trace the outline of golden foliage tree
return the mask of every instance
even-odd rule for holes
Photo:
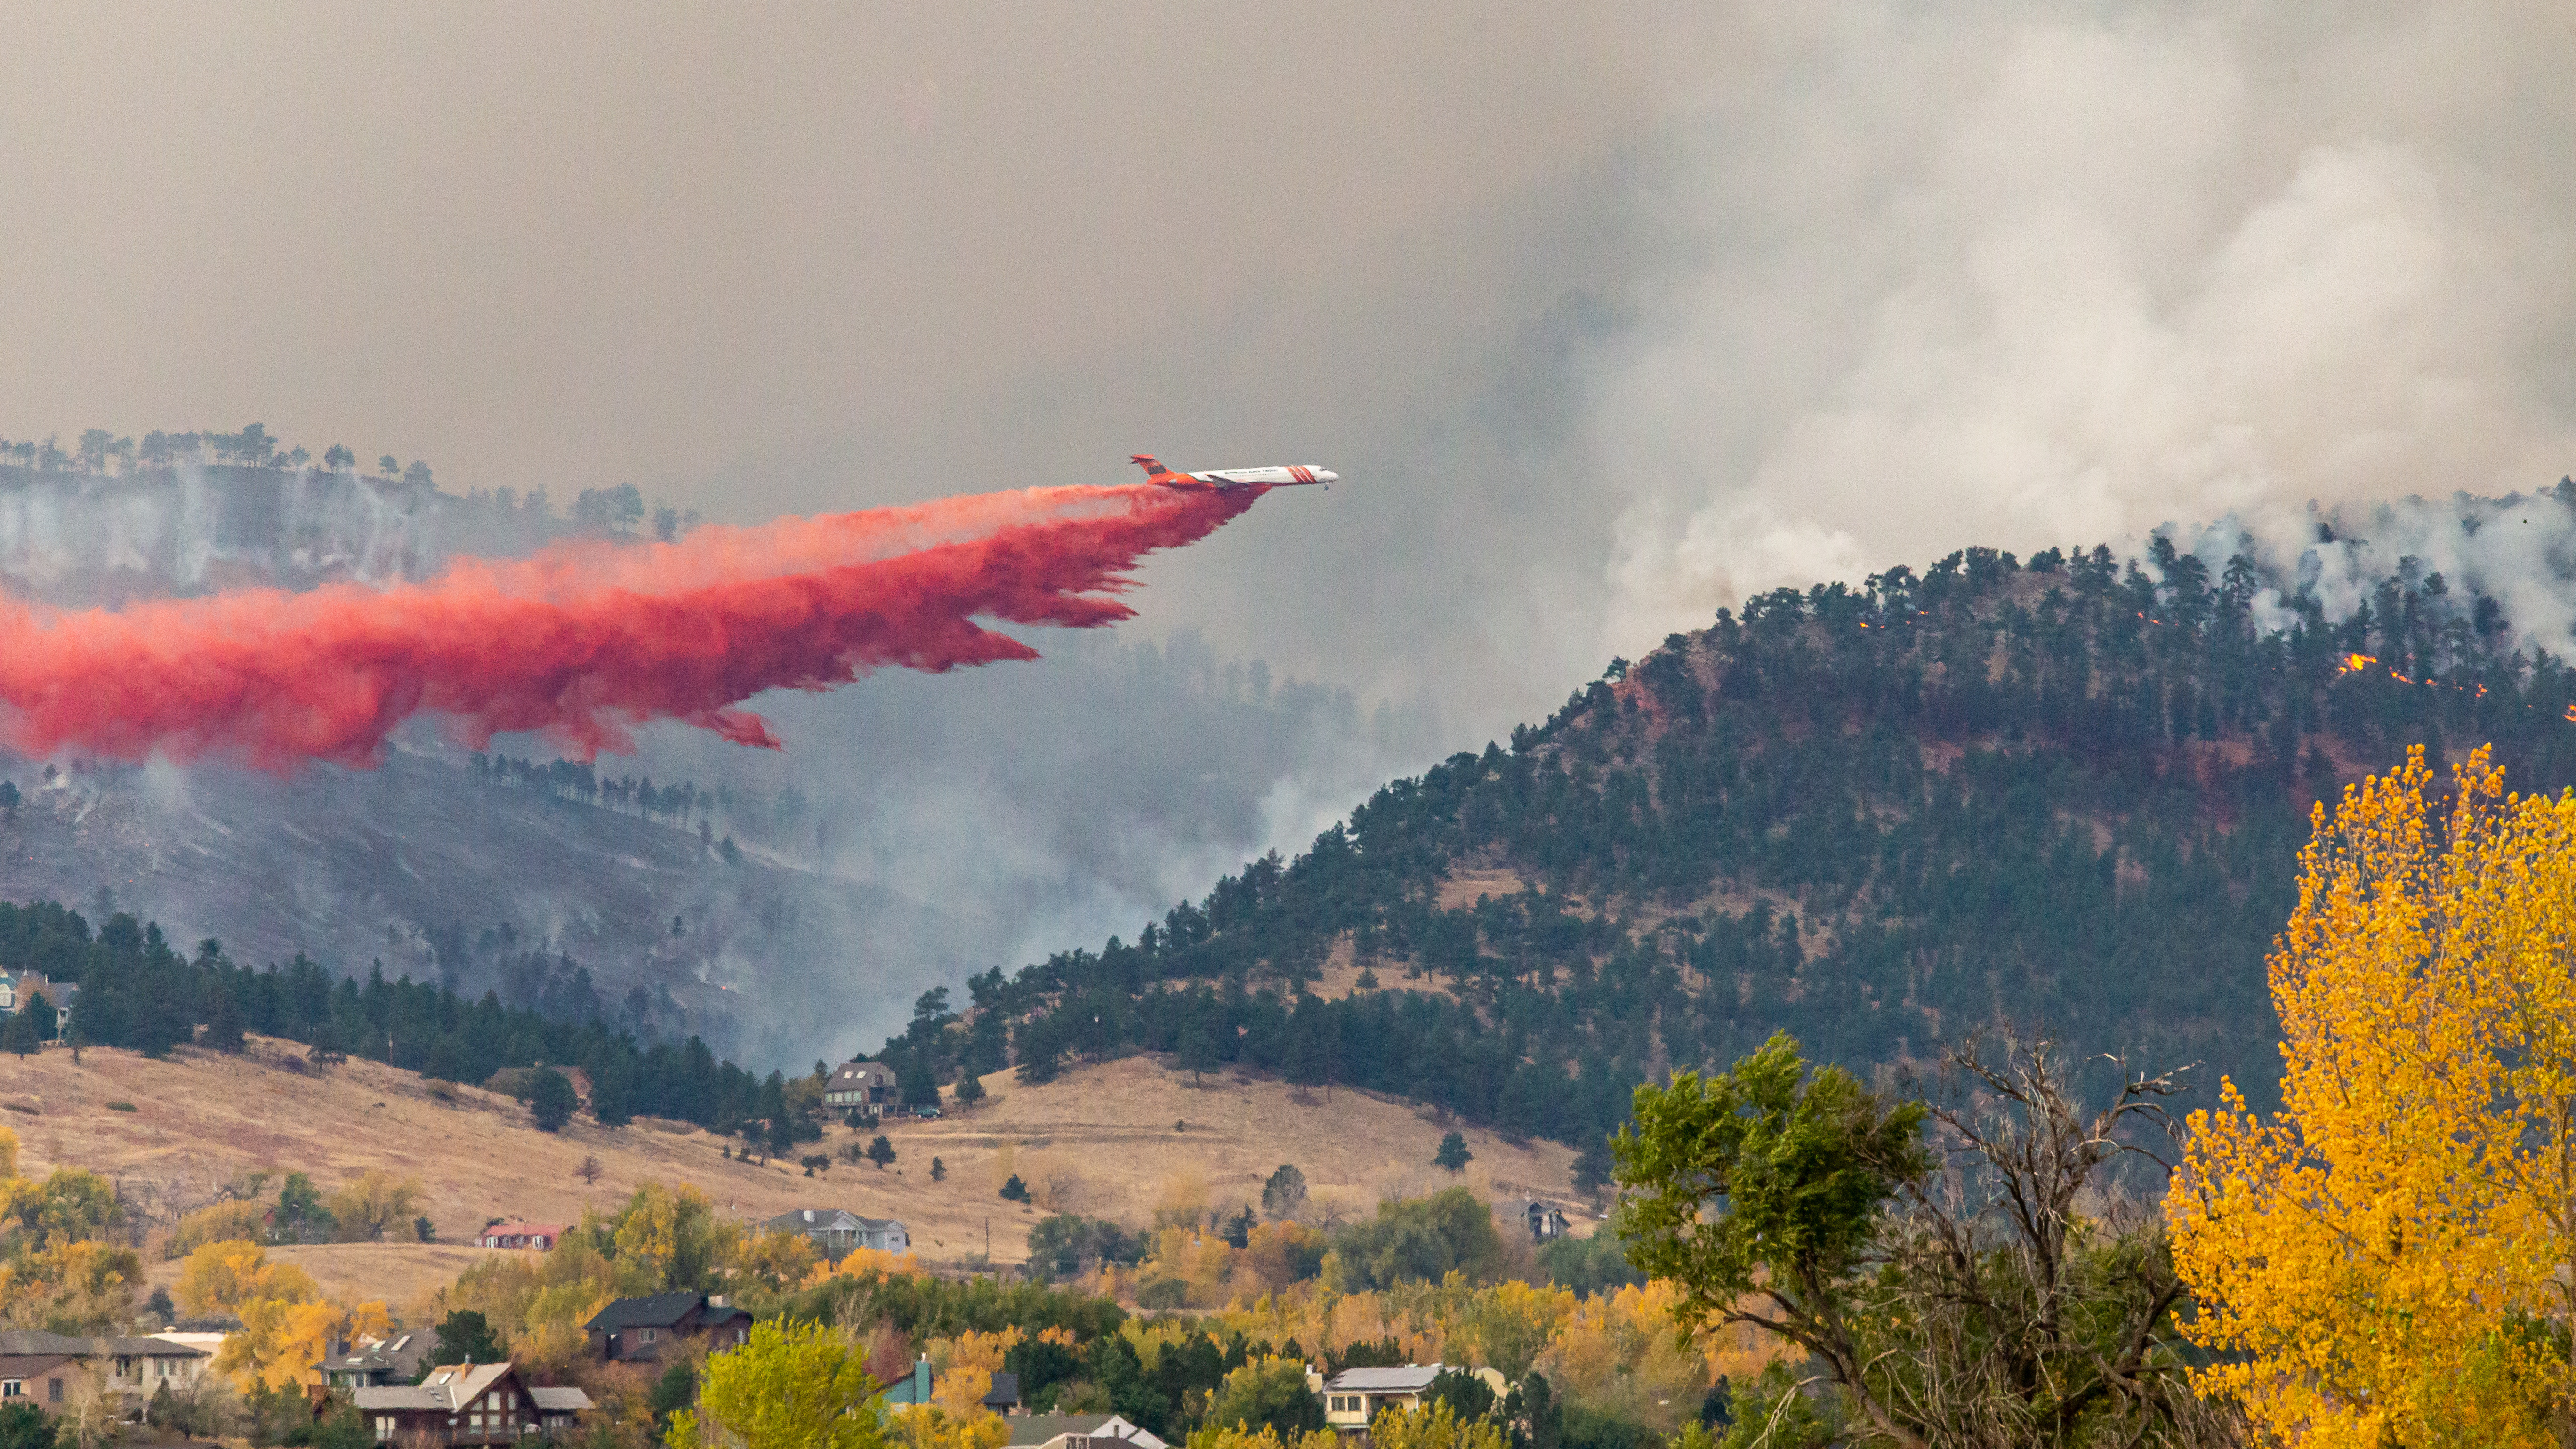
[[[190,1254],[179,1275],[177,1295],[180,1306],[193,1315],[239,1314],[246,1304],[262,1300],[302,1303],[318,1298],[320,1292],[308,1274],[293,1264],[269,1261],[264,1249],[254,1242],[236,1240],[205,1244]]]
[[[2267,964],[2287,1057],[2280,1115],[2259,1119],[2231,1081],[2218,1110],[2194,1114],[2187,1157],[2167,1199],[2178,1268],[2205,1305],[2191,1332],[2223,1357],[2200,1375],[2205,1388],[2235,1396],[2267,1434],[2316,1446],[2561,1444],[2575,1428],[2566,1336],[2576,1284],[2576,797],[2511,797],[2483,749],[2454,772],[2446,811],[2419,748],[2398,770],[2348,789],[2332,816],[2316,808],[2295,911]]]
[[[1249,1429],[1241,1424],[1206,1424],[1192,1431],[1186,1442],[1186,1449],[1337,1449],[1342,1440],[1330,1429],[1283,1434],[1269,1425]]]
[[[1435,1401],[1429,1407],[1411,1410],[1391,1408],[1381,1411],[1369,1426],[1372,1449],[1509,1449],[1509,1437],[1502,1423],[1492,1418],[1460,1421],[1446,1401]]]
[[[368,1169],[326,1197],[325,1206],[335,1222],[337,1236],[344,1241],[381,1241],[393,1230],[407,1226],[425,1194],[420,1178],[398,1178],[380,1169]]]
[[[167,1258],[184,1258],[209,1242],[254,1241],[265,1227],[266,1209],[257,1202],[233,1200],[216,1203],[189,1213],[182,1218],[165,1251]]]

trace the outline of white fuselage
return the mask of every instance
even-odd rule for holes
[[[1306,484],[1327,485],[1337,480],[1337,474],[1315,465],[1283,465],[1259,467],[1201,471],[1188,474],[1191,478],[1219,487],[1256,485],[1291,486]]]

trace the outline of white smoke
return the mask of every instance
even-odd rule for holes
[[[2545,489],[2576,464],[2564,363],[2576,310],[2569,199],[2576,194],[2576,94],[2555,75],[2569,52],[2564,8],[2543,6],[1873,5],[1747,9],[1717,23],[1715,81],[1684,78],[1693,138],[1662,199],[1693,233],[1692,263],[1634,298],[1643,326],[1598,369],[1591,444],[1621,502],[1605,645],[1627,651],[1752,592],[1924,561],[1972,543],[2030,550],[2222,521],[2287,570],[2317,537],[2309,506]],[[2565,540],[2561,508],[2467,532],[2451,505],[2405,505],[2374,522],[2380,574],[2409,551],[2511,597],[2519,621],[2564,631],[2576,608],[2541,556]],[[2311,560],[2328,583],[2367,561]]]

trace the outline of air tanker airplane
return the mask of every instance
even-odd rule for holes
[[[1131,460],[1146,470],[1152,483],[1170,488],[1223,490],[1251,486],[1272,486],[1329,485],[1338,479],[1338,474],[1315,465],[1285,465],[1175,473],[1150,455],[1131,455]]]

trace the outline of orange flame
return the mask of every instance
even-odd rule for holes
[[[2339,673],[2350,673],[2359,672],[2378,662],[2375,656],[2370,656],[2358,653],[2348,653],[2341,667]]]

